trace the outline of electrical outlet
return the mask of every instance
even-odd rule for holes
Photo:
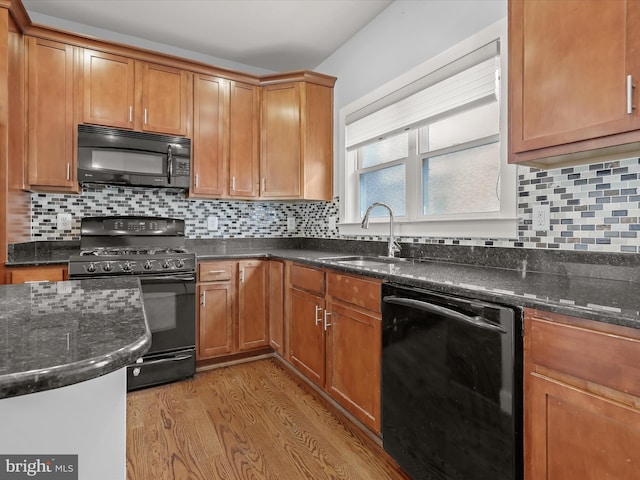
[[[287,231],[290,232],[295,232],[296,230],[296,220],[295,216],[287,216]]]
[[[217,230],[218,228],[218,217],[214,216],[208,216],[207,219],[207,224],[208,230],[213,231]]]
[[[67,213],[60,213],[58,214],[57,215],[57,229],[60,230],[71,230],[72,226],[72,218],[71,214]]]
[[[332,216],[328,218],[328,226],[329,230],[336,230],[336,218],[333,216]]]
[[[550,206],[547,204],[542,204],[540,205],[535,205],[533,208],[533,213],[532,224],[533,230],[538,231],[550,231]]]

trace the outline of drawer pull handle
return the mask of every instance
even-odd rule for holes
[[[209,271],[208,272],[208,273],[213,274],[225,273],[227,271],[225,270],[211,270]]]

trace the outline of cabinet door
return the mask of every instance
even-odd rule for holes
[[[188,72],[171,67],[146,63],[141,63],[136,67],[141,70],[142,82],[142,130],[146,131],[184,136],[188,134],[189,127],[188,118],[190,111],[189,97],[192,90],[191,84],[193,76]]]
[[[74,52],[72,46],[36,38],[28,38],[27,112],[28,158],[28,172],[29,184],[36,189],[73,190],[75,177],[74,120]]]
[[[194,128],[193,137],[192,194],[207,196],[222,196],[225,192],[224,187],[226,183],[226,172],[224,167],[227,160],[227,151],[225,143],[225,125],[228,81],[222,78],[202,75],[196,75],[194,82]]]
[[[202,284],[198,287],[200,303],[198,319],[199,320],[198,331],[197,355],[199,360],[214,357],[231,353],[234,347],[233,342],[233,321],[234,317],[233,296],[233,284],[229,282],[219,282],[221,283]]]
[[[302,143],[303,147],[303,165],[302,182],[303,188],[302,197],[308,200],[321,200],[332,201],[333,195],[333,88],[321,85],[306,83],[304,87],[303,113],[304,139]]]
[[[278,197],[299,198],[301,191],[301,149],[300,84],[280,84],[263,87],[261,139],[261,175],[262,179],[261,192],[261,197]]]
[[[134,128],[134,78],[135,72],[134,59],[87,49],[84,53],[83,80],[84,99],[83,117],[84,123],[96,124],[128,129]]]
[[[229,159],[230,181],[229,195],[233,197],[254,197],[258,196],[259,172],[259,145],[258,141],[259,131],[259,118],[258,87],[234,81],[230,81],[229,127]]]
[[[323,327],[321,318],[324,307],[324,300],[319,297],[305,293],[295,289],[290,289],[290,314],[289,325],[291,330],[290,337],[290,344],[291,362],[306,376],[320,386],[324,386],[325,376],[325,348]]]
[[[526,449],[525,454],[525,477],[529,480],[563,480],[567,479],[598,480],[609,478],[619,480],[638,479],[638,465],[640,461],[640,411],[535,374],[529,376],[525,399],[527,406],[525,410]]]
[[[285,357],[284,344],[285,333],[284,330],[284,264],[279,261],[269,261],[269,318],[270,344],[272,348]]]
[[[268,314],[269,276],[268,261],[254,260],[238,261],[239,275],[238,300],[238,350],[249,350],[269,345],[268,328]]]
[[[627,76],[632,75],[633,83],[640,85],[640,59],[637,54],[640,41],[637,23],[640,18],[640,3],[633,1],[618,1],[584,0],[579,2],[569,1],[533,1],[515,0],[510,2],[509,60],[510,104],[510,161],[519,161],[515,154],[542,148],[559,146],[639,129],[640,125],[640,108],[627,111]],[[596,148],[598,144],[576,145],[554,152],[557,154]],[[639,106],[640,98],[637,87],[630,92],[632,105]],[[613,145],[626,142],[614,141]]]
[[[381,321],[379,317],[360,312],[342,305],[329,303],[326,331],[326,354],[327,358],[326,387],[331,396],[366,425],[376,432],[380,432],[380,390],[381,334]]]

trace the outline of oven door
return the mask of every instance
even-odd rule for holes
[[[172,275],[144,275],[139,277],[142,289],[144,307],[149,327],[152,334],[152,344],[146,356],[154,354],[195,348],[196,301],[195,297],[196,283],[194,274],[174,274]]]

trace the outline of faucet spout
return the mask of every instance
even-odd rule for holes
[[[401,248],[395,239],[394,232],[394,221],[393,210],[388,204],[380,202],[373,202],[367,209],[363,218],[361,225],[362,229],[367,229],[369,226],[369,219],[370,213],[372,209],[379,206],[387,209],[389,213],[390,225],[390,229],[388,245],[388,257],[394,257],[396,253],[399,253]]]

